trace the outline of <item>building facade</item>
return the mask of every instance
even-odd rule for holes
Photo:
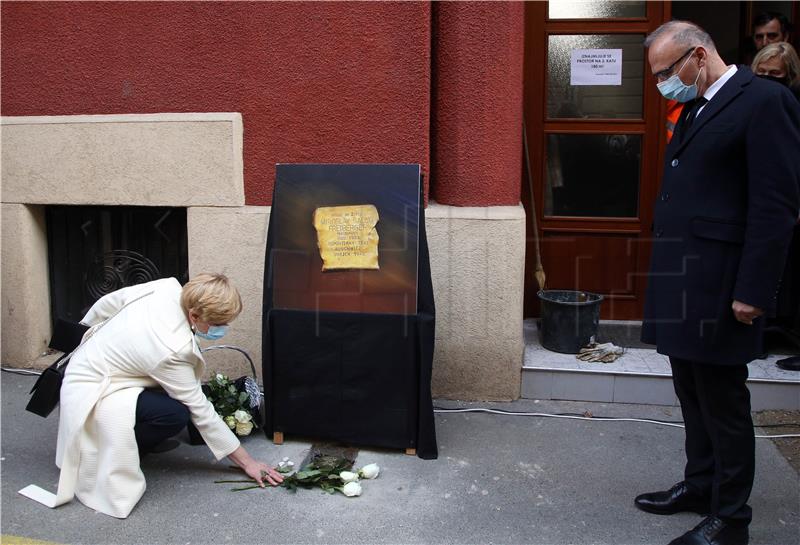
[[[259,360],[264,251],[276,163],[420,163],[424,174],[427,228],[437,311],[433,393],[439,397],[506,400],[518,397],[523,350],[522,318],[536,315],[536,244],[551,287],[590,290],[605,294],[604,319],[638,319],[649,249],[650,221],[664,139],[664,104],[649,78],[642,44],[643,36],[674,15],[671,2],[639,2],[586,2],[251,2],[3,2],[2,9],[2,360],[4,365],[41,367],[59,301],[69,299],[69,288],[54,287],[65,270],[79,268],[62,248],[75,244],[55,222],[75,207],[159,209],[160,218],[180,218],[183,240],[162,251],[183,255],[187,275],[215,270],[229,275],[242,292],[246,305],[229,338]],[[620,50],[620,83],[600,86],[573,85],[570,76],[571,51]],[[779,4],[796,16],[792,2],[739,2],[734,9],[742,22],[761,4]],[[86,220],[77,224],[87,238],[93,229],[111,234],[113,224]],[[160,247],[179,235],[165,234],[162,220],[151,222]],[[698,2],[693,13],[716,21],[710,2]]]

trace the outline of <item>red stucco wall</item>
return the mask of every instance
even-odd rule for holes
[[[270,204],[276,162],[420,162],[427,173],[429,160],[430,96],[430,5],[426,2],[372,3],[108,2],[49,2],[37,3],[3,2],[2,7],[2,116],[177,112],[235,111],[243,113],[245,197],[248,205]]]
[[[434,56],[433,81],[434,95],[432,125],[432,197],[439,202],[462,206],[517,205],[520,200],[521,151],[524,33],[524,2],[441,2],[434,4]]]

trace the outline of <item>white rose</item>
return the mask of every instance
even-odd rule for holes
[[[238,422],[235,427],[235,434],[242,436],[249,435],[253,428],[253,424],[250,422]]]
[[[342,493],[348,497],[361,496],[362,490],[360,483],[356,481],[346,483],[342,489]]]
[[[359,474],[362,478],[367,479],[373,479],[379,477],[380,469],[378,465],[374,463],[362,467],[359,471]]]
[[[238,423],[247,423],[251,421],[252,417],[247,411],[243,410],[237,410],[233,415]]]
[[[358,479],[358,474],[353,472],[347,471],[344,471],[340,472],[339,476],[342,480],[345,483],[349,483],[353,481],[357,481]]]
[[[218,373],[215,378],[216,378],[216,381],[220,383],[223,382],[224,378],[224,376],[223,375]]]
[[[227,424],[230,429],[235,429],[236,425],[236,419],[232,416],[228,416],[224,418],[225,423]]]

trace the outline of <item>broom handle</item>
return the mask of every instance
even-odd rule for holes
[[[526,125],[523,119],[523,139],[527,178],[531,201],[531,221],[534,237],[535,259],[535,266],[536,270],[544,270],[542,264],[540,250],[540,243],[537,222],[537,214],[535,205],[534,190],[530,161]],[[543,285],[538,288],[544,289]]]

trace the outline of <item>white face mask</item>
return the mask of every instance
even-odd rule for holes
[[[691,54],[684,62],[679,70],[669,78],[662,82],[657,84],[657,88],[664,98],[682,103],[687,102],[697,97],[698,90],[697,85],[702,68],[698,72],[697,77],[692,85],[687,85],[682,82],[678,75],[691,58]]]

